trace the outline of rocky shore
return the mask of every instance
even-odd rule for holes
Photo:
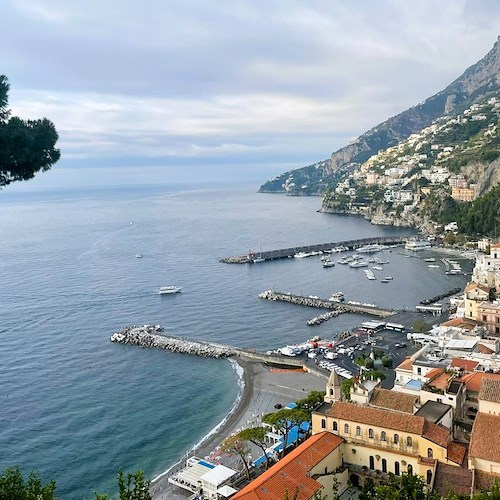
[[[163,335],[164,329],[159,325],[146,325],[142,326],[132,326],[126,327],[110,336],[111,342],[135,345],[147,348],[152,348],[168,350],[172,352],[181,353],[214,358],[226,358],[235,354],[234,349],[229,346],[209,343],[193,340],[189,340],[178,337]]]

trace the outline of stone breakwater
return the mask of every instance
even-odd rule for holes
[[[307,325],[309,326],[313,326],[321,324],[324,322],[341,314],[346,312],[348,311],[340,306],[339,307],[339,308],[335,310],[325,313],[311,319],[311,320],[307,321]]]
[[[193,340],[184,339],[180,337],[163,335],[164,329],[158,325],[145,325],[143,326],[132,326],[126,327],[110,336],[111,342],[141,346],[141,347],[150,348],[162,349],[177,353],[195,355],[203,357],[220,358],[226,358],[234,355],[237,351],[229,346],[222,345]]]

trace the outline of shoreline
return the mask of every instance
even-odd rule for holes
[[[192,447],[191,452],[200,458],[208,456],[226,437],[253,422],[258,415],[274,411],[274,404],[279,403],[284,405],[303,397],[311,390],[325,390],[326,379],[304,372],[274,372],[260,362],[252,361],[236,357],[231,362],[237,364],[234,368],[238,373],[238,365],[242,370],[239,382],[240,388],[236,401],[228,415],[203,438],[199,443]],[[173,465],[152,480],[150,486],[150,492],[153,500],[174,500],[187,498],[190,493],[168,483],[168,477],[175,473],[184,466],[186,457],[182,457]]]

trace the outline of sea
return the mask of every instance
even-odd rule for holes
[[[131,473],[141,468],[151,480],[170,467],[206,435],[232,410],[240,390],[239,377],[231,362],[113,344],[109,340],[111,334],[128,325],[160,324],[169,334],[265,350],[305,341],[315,335],[331,338],[340,331],[354,327],[367,318],[345,314],[312,328],[305,323],[318,313],[313,309],[258,299],[258,294],[267,289],[328,298],[335,291],[343,291],[347,299],[395,308],[413,307],[421,300],[465,284],[467,277],[445,275],[444,268],[430,269],[422,257],[432,255],[432,251],[411,258],[399,247],[382,253],[388,261],[383,274],[394,276],[390,284],[367,280],[362,270],[339,265],[324,270],[318,257],[270,261],[252,265],[230,265],[219,262],[222,257],[287,247],[383,235],[411,235],[413,230],[372,225],[361,217],[318,213],[321,198],[258,194],[254,185],[173,185],[135,186],[27,192],[0,192],[0,471],[18,464],[24,473],[37,469],[44,481],[56,480],[59,500],[92,499],[95,492],[107,492],[116,498],[118,468]],[[181,293],[162,297],[155,293],[160,286],[183,286]]]

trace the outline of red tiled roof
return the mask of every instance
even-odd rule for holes
[[[369,402],[369,405],[382,408],[399,411],[411,414],[414,414],[414,405],[419,400],[418,396],[413,395],[387,389],[380,388],[376,388]]]
[[[444,368],[435,368],[431,370],[424,376],[430,380],[431,380],[444,373]]]
[[[287,491],[291,499],[298,487],[298,495],[297,500],[309,500],[314,493],[322,487],[321,483],[308,476],[310,469],[326,457],[345,440],[329,432],[322,432],[311,437],[294,450],[232,497],[233,500],[284,500]]]
[[[464,383],[467,391],[472,392],[479,392],[481,385],[483,379],[485,378],[497,380],[500,380],[500,374],[496,374],[480,372],[474,372],[476,373],[467,374],[462,377],[455,379]]]
[[[484,285],[479,284],[474,282],[470,282],[472,283],[467,284],[464,291],[467,292],[471,290],[478,289],[486,293],[489,293],[490,289],[490,288]]]
[[[492,349],[481,343],[479,343],[478,346],[478,351],[479,353],[488,354],[493,354],[495,351]]]
[[[472,431],[470,443],[469,455],[474,458],[478,458],[495,462],[500,463],[500,439],[497,438],[500,436],[500,416],[483,413],[478,413],[475,420]]]
[[[453,358],[451,365],[452,368],[458,368],[462,369],[467,372],[473,372],[475,369],[479,364],[480,363],[472,360],[471,360],[460,358]]]
[[[438,369],[442,372],[439,375],[434,377],[428,384],[430,386],[434,387],[438,389],[445,390],[448,386],[449,381],[451,376],[446,373],[445,373],[443,369]]]
[[[336,401],[328,411],[327,409],[327,416],[353,422],[366,424],[409,433],[414,434],[422,435],[424,428],[425,421],[424,417],[417,416],[389,410],[370,407],[349,403]]]
[[[425,421],[424,432],[422,433],[422,437],[442,447],[448,448],[448,446],[450,435],[450,430],[442,425],[438,425],[428,421]]]
[[[447,455],[448,459],[460,466],[462,465],[466,456],[467,452],[467,446],[460,443],[455,442],[451,442],[448,446],[447,451]]]
[[[408,357],[395,368],[405,370],[412,371],[413,365],[413,361]]]
[[[442,322],[442,326],[446,326],[458,328],[471,330],[475,327],[482,324],[481,322],[466,318],[461,317],[457,317],[443,323]]]

